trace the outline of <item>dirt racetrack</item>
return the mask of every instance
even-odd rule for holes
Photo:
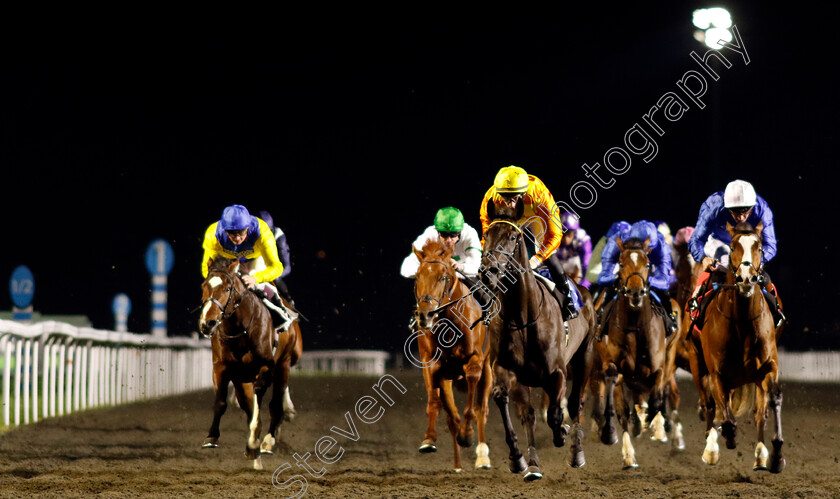
[[[418,369],[392,373],[408,391],[402,395],[390,385],[382,385],[395,402],[375,424],[356,422],[358,442],[336,437],[346,452],[332,465],[321,465],[313,456],[308,462],[326,470],[321,478],[309,478],[305,497],[461,497],[506,498],[515,497],[612,498],[673,497],[840,497],[840,391],[836,385],[784,383],[783,418],[787,467],[781,475],[751,471],[755,432],[744,419],[739,420],[737,450],[726,450],[721,438],[721,464],[711,467],[701,463],[703,427],[693,410],[697,394],[690,383],[681,382],[687,450],[678,453],[670,450],[670,445],[651,442],[646,432],[635,443],[640,468],[630,471],[620,470],[620,446],[605,447],[589,432],[585,439],[586,465],[580,469],[569,468],[569,448],[550,448],[549,429],[543,422],[538,427],[539,448],[545,478],[528,484],[508,471],[504,439],[497,408],[492,404],[487,428],[493,470],[474,471],[474,448],[463,451],[465,472],[452,473],[452,444],[442,415],[438,422],[438,453],[421,455],[417,451],[425,426],[425,393]],[[288,461],[293,467],[278,475],[280,484],[300,472],[291,455],[314,451],[315,443],[334,426],[348,427],[344,416],[363,395],[378,396],[372,388],[376,378],[293,377],[292,392],[299,418],[283,427],[277,454],[263,457],[264,472],[253,471],[243,453],[247,430],[243,412],[231,406],[222,421],[220,448],[209,450],[199,448],[211,420],[211,391],[76,414],[8,431],[0,437],[0,497],[86,497],[97,493],[102,497],[168,497],[201,495],[211,497],[289,497],[302,488],[297,481],[284,491],[272,486],[272,472]]]

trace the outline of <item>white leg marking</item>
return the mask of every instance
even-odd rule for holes
[[[635,456],[635,451],[632,445],[632,440],[629,432],[624,431],[622,439],[622,447],[623,469],[637,468],[638,466]]]
[[[259,408],[258,403],[257,396],[258,395],[254,394],[252,419],[249,424],[250,433],[248,443],[249,448],[256,449],[259,445],[259,441],[258,437],[256,433],[259,422]]]
[[[489,446],[485,443],[479,443],[476,449],[476,456],[475,469],[491,469],[491,463],[489,457]]]
[[[755,459],[754,470],[761,470],[768,469],[767,462],[769,457],[769,453],[766,447],[763,442],[759,442],[756,447],[755,452]]]
[[[706,445],[702,457],[703,462],[710,465],[716,465],[720,460],[719,446],[717,442],[718,434],[715,428],[711,428],[706,441]]]
[[[656,415],[651,422],[651,426],[652,432],[651,439],[661,442],[667,442],[668,438],[665,429],[665,421],[663,415],[658,411]]]

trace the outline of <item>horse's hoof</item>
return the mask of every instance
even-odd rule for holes
[[[276,442],[274,438],[269,434],[266,434],[260,446],[260,454],[273,454],[273,450]]]
[[[605,426],[601,433],[600,439],[602,443],[610,446],[615,444],[619,441],[617,434],[613,426],[607,427]]]
[[[436,445],[433,441],[429,440],[424,440],[418,450],[421,453],[433,453],[437,451]]]
[[[296,413],[297,412],[285,410],[287,411],[284,411],[283,420],[287,422],[289,422],[293,421],[296,417]]]
[[[529,482],[541,479],[543,476],[540,469],[536,466],[529,466],[524,476],[524,481]]]
[[[260,471],[264,469],[262,463],[260,456],[258,455],[256,459],[253,459],[252,464],[254,470],[256,470]]]
[[[489,446],[485,443],[479,443],[476,449],[476,461],[475,465],[476,469],[491,469],[491,463],[489,457]]]
[[[457,437],[457,441],[458,445],[462,447],[467,448],[471,447],[474,443],[472,434],[464,435],[459,434]]]
[[[476,459],[475,466],[476,469],[492,469],[491,460],[487,457],[480,457]]]
[[[638,463],[634,461],[632,462],[627,462],[622,466],[622,470],[638,469]]]
[[[202,448],[216,448],[220,445],[218,445],[218,440],[215,438],[206,438],[202,445]]]
[[[565,444],[566,438],[569,433],[570,426],[565,424],[557,427],[553,433],[553,443],[555,447],[563,447]]]
[[[453,471],[454,473],[458,474],[463,472],[463,469],[461,468],[454,468]]]
[[[257,447],[252,449],[250,448],[246,448],[245,454],[247,458],[254,460],[258,459],[260,455],[260,451],[259,447]]]
[[[784,457],[778,456],[780,457],[772,456],[771,459],[771,465],[769,471],[775,474],[781,473],[784,469],[786,465],[786,461]]]
[[[509,464],[509,468],[512,473],[517,474],[521,473],[527,469],[528,469],[527,463],[524,459],[524,457],[520,455],[518,458],[510,458]]]
[[[584,466],[586,462],[585,457],[583,451],[581,451],[574,454],[570,463],[571,467],[575,468],[579,468]]]
[[[715,465],[719,464],[720,456],[719,452],[710,452],[704,451],[704,452],[701,458],[704,463],[708,465]]]

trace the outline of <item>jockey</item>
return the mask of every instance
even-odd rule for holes
[[[635,223],[628,229],[621,232],[617,235],[623,241],[636,238],[643,242],[648,239],[649,245],[648,258],[654,272],[647,277],[654,307],[658,302],[664,309],[666,330],[669,335],[677,329],[677,325],[670,302],[669,290],[673,279],[670,248],[665,242],[664,236],[657,230],[655,225],[648,221],[643,220]],[[616,268],[620,255],[619,248],[615,238],[608,240],[602,255],[602,270],[597,283],[602,286],[611,286],[609,295],[605,296],[603,310],[617,291],[618,286]],[[610,311],[606,311],[602,325],[602,329],[608,324],[607,315]]]
[[[460,278],[468,283],[476,277],[481,261],[481,243],[476,230],[464,222],[464,218],[460,210],[451,206],[439,209],[434,219],[434,224],[428,227],[413,243],[413,247],[421,251],[428,240],[440,240],[446,248],[454,248],[450,263],[457,272]],[[401,275],[407,278],[413,278],[421,263],[413,251],[404,260],[400,271]]]
[[[592,242],[590,237],[584,229],[580,228],[580,224],[578,219],[573,213],[565,212],[561,217],[561,222],[566,230],[562,237],[560,246],[558,248],[556,253],[564,269],[568,274],[577,272],[579,283],[584,286],[589,287],[590,283],[586,278],[586,274],[592,254]]]
[[[278,258],[277,245],[269,226],[265,221],[251,215],[243,205],[233,205],[225,208],[220,220],[210,225],[206,230],[203,244],[202,275],[207,278],[210,260],[219,256],[230,259],[238,259],[243,273],[241,277],[246,286],[262,297],[266,307],[281,318],[279,329],[286,330],[294,320],[293,314],[286,310],[277,293],[273,292],[272,287],[266,285],[283,273],[283,265]],[[257,272],[253,270],[255,260],[261,256],[265,262],[266,268]]]
[[[590,259],[588,271],[586,275],[587,279],[590,283],[590,290],[592,293],[594,302],[597,302],[597,297],[602,288],[597,284],[598,278],[602,271],[602,255],[608,241],[613,240],[616,235],[630,229],[630,224],[624,221],[620,221],[612,224],[605,236],[601,237],[593,250],[593,257]]]
[[[268,211],[263,210],[259,212],[259,218],[266,222],[276,242],[279,258],[283,266],[282,274],[272,281],[280,294],[288,302],[294,306],[294,301],[291,296],[287,285],[283,279],[288,276],[291,272],[290,250],[285,233],[278,227],[274,226],[273,218]]]
[[[495,178],[494,184],[486,193],[481,203],[480,212],[483,234],[487,231],[491,222],[487,209],[488,202],[513,208],[519,203],[524,203],[523,217],[517,222],[521,225],[526,222],[532,233],[537,230],[542,231],[542,242],[536,244],[536,252],[530,259],[530,269],[535,269],[542,264],[546,264],[555,286],[554,292],[563,310],[563,315],[567,320],[575,318],[577,314],[571,293],[570,285],[562,265],[555,253],[562,240],[562,222],[552,210],[556,210],[554,198],[542,181],[533,175],[528,175],[524,169],[514,166],[509,166],[500,169]],[[537,223],[533,218],[538,218],[541,223]]]
[[[727,185],[724,191],[719,191],[708,197],[701,207],[695,229],[689,240],[689,249],[694,259],[700,263],[709,275],[716,270],[723,271],[728,263],[729,246],[731,237],[726,227],[727,223],[733,226],[745,222],[756,227],[760,221],[764,225],[761,234],[763,253],[762,267],[774,257],[777,251],[777,245],[772,212],[764,199],[757,195],[751,183],[741,180],[734,180]],[[777,327],[781,325],[786,319],[778,305],[776,298],[776,291],[767,272],[763,270],[763,279],[759,279],[762,291],[770,307]],[[692,308],[697,308],[696,298],[703,283],[707,280],[708,276],[697,281],[702,281],[695,290],[690,303]],[[718,259],[723,268],[718,267]]]

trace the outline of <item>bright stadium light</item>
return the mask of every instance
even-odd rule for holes
[[[723,45],[719,42],[729,43],[732,39],[732,35],[728,30],[732,25],[732,21],[730,13],[725,9],[718,7],[706,9],[698,9],[693,12],[692,21],[694,25],[699,29],[695,31],[694,38],[715,50],[721,49]]]

